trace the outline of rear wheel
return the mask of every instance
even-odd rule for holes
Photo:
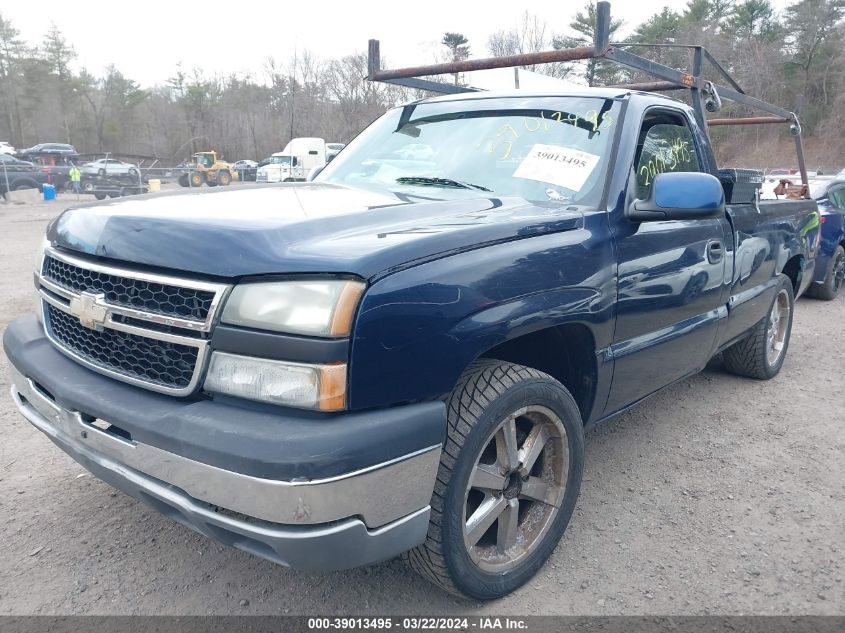
[[[732,373],[753,378],[765,380],[772,378],[779,372],[785,359],[790,339],[794,307],[794,297],[791,279],[781,273],[775,295],[766,317],[755,326],[748,337],[734,344],[723,353],[725,368]]]
[[[816,298],[829,301],[835,299],[839,292],[845,282],[845,248],[838,245],[830,259],[823,284],[811,286],[808,294]]]
[[[528,367],[495,361],[472,364],[448,399],[448,434],[431,503],[431,520],[426,543],[402,556],[413,569],[446,590],[478,599],[492,599],[504,596],[528,581],[548,559],[569,523],[579,492],[584,460],[583,427],[578,407],[567,390],[550,376]]]
[[[81,186],[82,190],[88,192],[92,191],[96,188],[95,187],[94,183],[89,180],[85,180],[87,181],[83,181]]]
[[[99,193],[95,193],[94,196],[97,200],[103,200],[108,196],[104,193],[98,192]]]
[[[98,175],[102,177],[106,176],[106,171],[104,168],[100,168],[98,171]]]
[[[228,186],[232,181],[231,175],[228,171],[224,170],[217,170],[217,184],[221,186]]]

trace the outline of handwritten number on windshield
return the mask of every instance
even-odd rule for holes
[[[599,120],[600,115],[597,110],[592,109],[580,114],[576,113],[552,112],[547,119],[544,111],[540,111],[540,117],[526,116],[522,118],[521,131],[528,134],[550,130],[550,120],[567,124],[595,133],[599,133],[612,127],[615,121],[612,115],[605,113]],[[475,148],[480,149],[486,145],[487,154],[495,154],[497,160],[502,161],[509,159],[513,151],[515,141],[520,138],[520,133],[514,125],[504,124],[495,132],[495,138],[483,139]]]

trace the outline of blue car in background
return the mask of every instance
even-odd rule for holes
[[[835,298],[845,282],[845,178],[838,176],[829,180],[817,180],[811,183],[811,195],[816,199],[820,214],[821,230],[821,243],[816,263],[814,281],[808,290],[808,295],[825,300],[831,300]]]

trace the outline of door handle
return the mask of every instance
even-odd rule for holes
[[[717,240],[712,240],[707,243],[706,252],[708,262],[712,264],[716,264],[722,261],[724,257],[724,250],[721,241]]]

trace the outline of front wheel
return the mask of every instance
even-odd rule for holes
[[[189,187],[201,187],[205,179],[203,173],[198,171],[191,171],[188,177]]]
[[[725,368],[733,374],[764,380],[770,379],[777,375],[784,363],[790,339],[794,308],[794,296],[792,282],[786,275],[780,274],[775,295],[766,317],[753,328],[749,336],[733,345],[724,351],[723,357]]]
[[[217,183],[221,186],[228,186],[232,181],[231,175],[228,171],[224,170],[217,170]]]
[[[412,568],[447,591],[479,599],[492,599],[504,596],[527,582],[547,560],[562,536],[570,520],[579,493],[584,461],[583,425],[577,405],[567,390],[551,376],[524,366],[497,361],[485,361],[472,364],[447,400],[448,432],[431,503],[431,521],[425,543],[402,556]]]

